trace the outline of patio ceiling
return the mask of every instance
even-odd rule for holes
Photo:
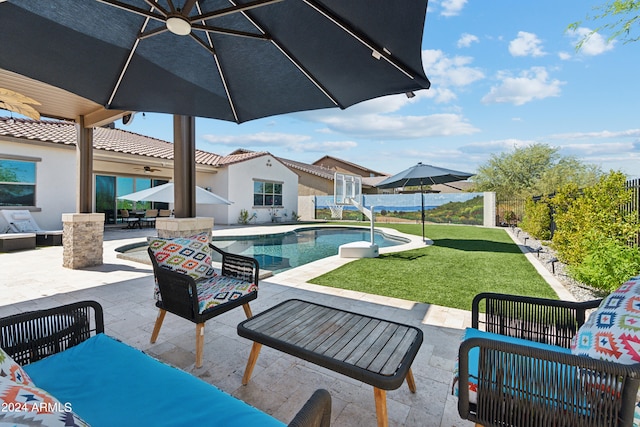
[[[76,121],[78,117],[84,116],[84,126],[88,128],[104,126],[120,118],[130,112],[115,110],[107,110],[101,105],[64,90],[18,74],[0,68],[0,88],[5,88],[32,98],[41,103],[35,107],[41,115],[46,117]]]

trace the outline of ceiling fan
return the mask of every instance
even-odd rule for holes
[[[133,168],[137,170],[141,170],[145,173],[151,173],[160,171],[162,169],[154,168],[153,168],[149,166],[145,166],[143,167],[139,167]]]

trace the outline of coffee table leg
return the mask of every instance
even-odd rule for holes
[[[259,355],[262,345],[254,341],[252,347],[248,361],[246,366],[244,375],[242,381],[242,385],[247,385],[248,382],[251,376]]]
[[[412,372],[411,368],[410,368],[407,373],[406,378],[407,383],[409,388],[412,393],[416,393],[416,386],[414,378]]]
[[[374,394],[376,410],[377,418],[377,427],[388,427],[388,417],[386,401],[386,392],[385,390],[374,387]]]

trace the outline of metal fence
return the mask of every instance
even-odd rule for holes
[[[636,219],[640,222],[640,179],[634,179],[625,182],[625,188],[631,192],[632,196],[630,202],[621,207],[622,210],[627,213],[631,213],[635,215]],[[635,246],[640,246],[640,233],[636,238]]]
[[[526,199],[522,198],[517,199],[496,199],[496,225],[501,226],[515,226],[522,220],[524,216]]]
[[[526,199],[496,199],[496,225],[505,226],[515,225],[523,219],[525,208]],[[631,191],[632,196],[630,202],[620,207],[622,210],[627,213],[634,213],[640,223],[640,179],[633,179],[625,182],[625,188]],[[553,213],[551,209],[551,237],[555,228],[555,223]],[[635,244],[640,247],[640,235],[638,235]],[[541,196],[532,198],[535,201],[541,200]],[[553,195],[546,196],[552,198]]]

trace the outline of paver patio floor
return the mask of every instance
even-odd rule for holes
[[[122,230],[118,228],[105,231],[104,265],[80,270],[62,268],[62,247],[49,247],[0,255],[0,316],[88,299],[99,301],[104,308],[107,333],[164,361],[187,371],[285,422],[289,422],[316,388],[326,388],[332,395],[332,425],[343,427],[375,426],[376,418],[372,387],[344,376],[265,347],[261,352],[251,380],[246,387],[240,384],[252,343],[236,334],[236,325],[245,318],[243,310],[237,309],[208,321],[205,327],[204,366],[199,369],[194,368],[195,354],[195,325],[169,313],[166,317],[156,344],[150,344],[149,340],[157,312],[153,299],[153,277],[150,265],[118,258],[114,248],[144,240],[145,236],[153,235],[156,230]],[[323,287],[306,283],[307,279],[345,262],[336,256],[264,279],[260,283],[259,298],[251,303],[252,311],[256,314],[286,299],[298,298],[417,326],[424,332],[424,341],[412,367],[417,386],[417,393],[411,394],[405,383],[401,388],[387,393],[390,426],[472,426],[457,415],[457,399],[451,395],[452,374],[460,338],[464,328],[470,325],[470,312],[385,297]]]

